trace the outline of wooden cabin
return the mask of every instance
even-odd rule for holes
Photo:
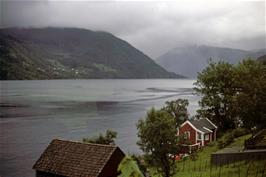
[[[111,145],[106,145],[85,143],[75,142],[56,139],[51,142],[37,161],[32,168],[36,171],[36,177],[114,177],[118,176],[117,168],[121,161],[125,155],[119,147]]]
[[[191,149],[196,149],[202,146],[206,146],[209,143],[213,141],[216,141],[217,127],[215,124],[208,119],[206,118],[200,118],[202,119],[197,119],[189,120],[185,121],[180,127],[177,134],[180,135],[184,135],[187,140],[188,140],[189,144],[188,146],[190,150],[189,150],[191,153]]]

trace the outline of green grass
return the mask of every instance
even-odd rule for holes
[[[211,145],[205,147],[197,152],[197,160],[192,160],[188,157],[187,159],[183,160],[177,162],[176,175],[173,177],[266,177],[266,170],[265,163],[266,165],[266,160],[262,161],[243,161],[225,165],[221,166],[210,166],[210,162],[211,154],[220,150],[216,144]],[[248,134],[234,139],[234,141],[225,148],[243,149],[244,141],[252,135]],[[151,175],[154,176],[160,176],[156,175]]]
[[[211,153],[213,153],[222,150],[218,148],[217,144],[213,144],[212,146],[207,146],[198,152],[198,158],[194,161],[190,159],[185,160],[177,162],[177,173],[175,177],[216,177],[246,177],[250,176],[251,177],[262,176],[264,165],[266,161],[245,162],[241,162],[219,166],[210,166]],[[230,148],[235,149],[243,149],[244,141],[252,135],[248,134],[234,139],[234,141],[226,147],[226,149]],[[266,177],[266,171],[265,174]]]
[[[266,175],[266,170],[265,168],[266,160],[262,161],[243,161],[230,164],[228,164],[221,166],[212,166],[211,168],[209,161],[205,160],[207,161],[201,161],[201,163],[196,161],[184,161],[178,165],[175,177],[265,177]]]
[[[227,147],[231,147],[238,146],[244,147],[244,141],[250,138],[251,136],[251,134],[247,134],[249,135],[245,135],[235,139],[233,143],[232,143]]]

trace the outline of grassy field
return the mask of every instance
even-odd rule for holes
[[[198,151],[196,161],[189,158],[177,162],[176,174],[175,177],[266,177],[266,159],[261,161],[244,161],[228,164],[221,166],[211,166],[210,163],[211,153],[216,152],[220,150],[216,144],[213,144],[202,149]],[[248,139],[252,135],[246,135],[235,139],[235,140],[224,149],[221,150],[226,150],[231,148],[234,149],[243,149],[244,140]],[[154,176],[160,176],[156,175],[151,175]]]
[[[210,166],[210,161],[206,160],[188,161],[190,160],[186,161],[183,161],[178,163],[175,177],[265,177],[266,175],[266,160],[258,161],[243,161],[235,163],[223,165],[224,166]]]

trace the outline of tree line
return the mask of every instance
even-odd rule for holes
[[[199,103],[200,108],[197,112],[197,117],[207,117],[218,125],[219,131],[224,132],[229,129],[233,129],[240,126],[248,129],[257,131],[266,127],[266,65],[263,64],[255,60],[247,59],[235,65],[223,62],[213,63],[215,62],[210,62],[208,66],[200,73],[198,75],[194,90],[202,97]]]

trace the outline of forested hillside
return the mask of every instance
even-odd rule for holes
[[[170,73],[160,66],[155,63],[152,59],[126,42],[109,33],[103,32],[97,32],[83,29],[71,28],[42,28],[38,29],[32,28],[26,29],[10,28],[0,30],[0,39],[1,43],[0,48],[0,63],[1,67],[0,72],[0,76],[1,80],[14,79],[61,79],[92,78],[173,78],[182,77],[172,73]]]

